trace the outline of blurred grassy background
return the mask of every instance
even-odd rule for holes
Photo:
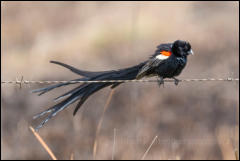
[[[146,59],[154,52],[157,44],[171,42],[177,39],[188,40],[191,44],[195,54],[189,57],[187,66],[179,78],[216,78],[239,77],[239,2],[234,2],[1,2],[1,80],[14,80],[23,75],[25,80],[68,80],[78,78],[78,76],[58,66],[49,63],[50,60],[57,60],[85,70],[103,70],[116,69],[134,65]],[[234,159],[234,149],[239,147],[239,82],[193,82],[189,83],[180,83],[177,87],[172,83],[166,83],[164,88],[158,88],[157,83],[126,83],[116,89],[108,109],[105,114],[99,135],[96,159],[111,159],[113,142],[113,129],[116,128],[115,159],[137,159],[141,158],[154,137],[158,134],[158,138],[147,155],[145,159]],[[47,85],[24,85],[21,90],[15,85],[2,84],[1,89],[1,159],[49,159],[48,155],[27,127],[33,123],[32,116],[54,104],[53,98],[72,88],[71,86],[51,92],[41,97],[29,93],[29,91]],[[72,152],[75,159],[93,159],[93,146],[97,126],[110,90],[108,87],[89,98],[75,117],[72,116],[73,106],[60,113],[43,127],[38,133],[46,140],[55,155],[61,159],[69,159]]]

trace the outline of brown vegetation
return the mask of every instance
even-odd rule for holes
[[[177,39],[183,39],[191,42],[195,55],[190,57],[187,66],[179,78],[214,78],[239,77],[239,2],[234,2],[1,2],[1,48],[1,72],[2,80],[14,80],[22,75],[27,80],[68,80],[78,78],[78,76],[58,66],[49,63],[50,60],[57,60],[85,70],[104,70],[121,68],[133,65],[145,60],[152,54],[159,43],[172,42]],[[114,150],[114,159],[141,159],[150,145],[151,146],[144,159],[235,159],[234,150],[238,149],[239,133],[239,82],[185,82],[176,86],[172,83],[166,83],[164,88],[158,88],[157,83],[126,83],[118,87],[114,92],[110,103],[102,118],[102,114],[110,89],[105,89],[90,97],[74,118],[72,115],[74,104],[60,113],[38,131],[58,159],[93,159],[112,159]],[[32,119],[33,115],[54,104],[52,99],[74,86],[70,86],[55,90],[40,97],[29,92],[29,91],[46,85],[24,85],[21,90],[16,86],[8,84],[1,85],[1,159],[51,159],[36,139],[28,127],[36,124]],[[93,148],[97,132],[97,149],[93,157]],[[102,120],[101,129],[96,132],[98,124]],[[151,144],[155,136],[159,137]]]

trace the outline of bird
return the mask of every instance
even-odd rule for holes
[[[149,57],[149,59],[134,66],[126,68],[116,70],[102,71],[89,71],[81,70],[69,65],[56,61],[50,61],[50,63],[56,64],[66,68],[78,75],[83,77],[62,83],[38,89],[32,90],[31,93],[38,93],[39,96],[54,89],[59,87],[79,83],[76,81],[91,81],[114,80],[138,80],[144,77],[149,77],[158,76],[158,86],[164,85],[164,79],[169,78],[174,79],[175,85],[178,85],[179,80],[176,78],[183,70],[187,63],[187,59],[188,55],[193,55],[193,51],[189,42],[181,40],[177,40],[172,43],[165,43],[158,45],[153,55]],[[85,82],[74,88],[53,100],[57,101],[62,100],[62,101],[44,111],[37,114],[32,119],[36,119],[44,115],[48,114],[46,118],[34,129],[38,130],[48,121],[58,113],[77,101],[78,102],[73,113],[74,116],[79,109],[88,98],[94,93],[106,87],[111,86],[112,90],[114,88],[125,82],[95,82],[87,83]],[[66,98],[63,100],[61,99]]]

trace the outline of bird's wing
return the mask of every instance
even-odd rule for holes
[[[161,64],[163,64],[171,55],[172,54],[171,51],[163,50],[159,52],[154,54],[146,63],[140,70],[136,77],[136,79],[141,79],[143,77],[148,73],[148,74],[157,67]]]

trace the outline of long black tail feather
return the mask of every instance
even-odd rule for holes
[[[109,73],[113,71],[106,71],[92,72],[88,71],[80,70],[72,66],[65,64],[61,62],[55,61],[50,61],[50,63],[53,63],[64,67],[72,71],[72,72],[82,76],[88,77],[92,77],[96,76],[100,74]]]
[[[53,85],[46,87],[38,89],[33,90],[30,92],[35,93],[42,92],[38,94],[39,96],[48,92],[54,89],[59,87],[64,86],[71,84],[75,84],[79,82],[71,82],[74,81],[87,81],[90,79],[88,78],[83,78],[79,79],[75,79],[65,83],[61,83],[54,85]]]
[[[57,104],[52,107],[49,108],[49,109],[42,112],[34,116],[33,118],[36,119],[39,117],[40,117],[46,114],[47,113],[51,113],[47,116],[48,117],[44,119],[36,128],[37,131],[40,128],[48,121],[59,112],[66,108],[69,105],[77,101],[81,96],[82,95],[73,95],[63,101]]]
[[[71,104],[79,100],[79,101],[73,113],[74,116],[80,108],[87,99],[94,93],[108,86],[111,86],[111,88],[115,88],[123,82],[101,82],[97,83],[82,83],[80,86],[76,87],[53,100],[58,101],[66,97],[68,97],[67,98],[59,103],[40,113],[34,116],[33,118],[36,119],[48,113],[51,113],[46,117],[48,118],[44,119],[36,129],[40,128],[49,120],[59,112],[63,110],[69,106]],[[98,72],[93,72],[80,70],[69,65],[59,62],[55,61],[51,61],[51,63],[57,64],[69,69],[73,72],[79,75],[85,76],[85,77],[78,79],[72,80],[74,81],[91,80],[95,81],[96,80],[130,80],[135,79],[140,69],[145,63],[142,63],[138,65],[128,68],[117,70]],[[31,91],[34,93],[39,93],[39,95],[41,95],[54,89],[59,87],[68,85],[72,84],[76,84],[76,82],[72,82],[70,81],[65,83],[61,83],[47,87],[38,89]]]
[[[75,108],[74,112],[73,113],[74,116],[80,108],[82,104],[86,101],[89,96],[101,89],[110,85],[110,83],[103,83],[105,84],[100,84],[96,85],[92,84],[87,87],[85,87],[86,89],[84,90],[84,94],[81,98],[80,102],[79,103]]]
[[[72,95],[72,94],[77,92],[77,90],[78,92],[80,88],[83,88],[81,87],[88,85],[86,84],[80,84],[82,85],[75,87],[77,88],[74,88],[71,90],[67,92],[62,95],[58,96],[59,97],[54,98],[55,103],[56,102],[64,98],[65,97]]]

